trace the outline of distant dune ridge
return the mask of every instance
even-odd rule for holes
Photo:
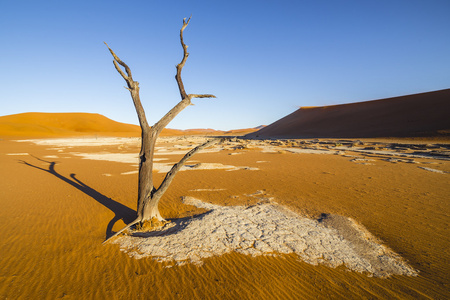
[[[137,125],[116,122],[100,114],[88,113],[43,113],[31,112],[4,116],[0,116],[0,137],[44,137],[89,136],[95,135],[108,136],[140,136],[141,128]],[[198,135],[241,135],[250,133],[256,131],[257,128],[242,129],[227,131],[220,131],[212,129],[190,129],[186,130],[170,129],[166,128],[162,132],[161,136]]]
[[[136,125],[121,123],[112,120],[100,114],[86,113],[39,113],[31,112],[4,116],[0,117],[0,136],[26,136],[33,137],[90,135],[95,134],[111,135],[116,134],[135,136],[140,136],[140,127]]]
[[[450,137],[450,89],[437,91],[356,103],[318,107],[302,107],[289,115],[267,126],[226,131],[220,131],[212,129],[190,129],[186,130],[168,129],[163,129],[162,136],[196,135],[226,135],[233,136],[244,135],[249,138],[364,138],[387,137]],[[140,136],[140,127],[136,125],[117,122],[99,114],[87,113],[39,113],[31,112],[4,116],[0,116],[0,137],[49,137],[102,135],[107,136]]]
[[[358,138],[389,137],[450,137],[450,89],[410,95],[363,102],[319,107],[304,107],[256,132],[249,134],[245,137],[256,138]]]

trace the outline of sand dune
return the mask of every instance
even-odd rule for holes
[[[56,137],[61,136],[100,135],[119,135],[140,136],[140,127],[136,125],[121,123],[112,120],[100,114],[82,113],[20,113],[22,114],[9,115],[0,117],[0,136],[14,136],[37,137],[44,137],[51,136]]]
[[[262,126],[257,126],[259,127],[252,128],[238,129],[226,131],[223,134],[223,135],[228,136],[240,136],[252,133],[258,131]]]
[[[397,137],[450,137],[450,89],[438,91],[356,103],[319,107],[303,107],[289,115],[254,133],[250,133],[247,137],[258,138],[276,137],[283,138],[342,138]]]
[[[94,135],[105,136],[140,136],[140,127],[136,125],[117,122],[99,114],[85,113],[22,113],[12,115],[0,116],[0,137],[28,137],[32,138],[43,137],[93,136]],[[257,131],[256,128],[243,129],[239,130],[223,131],[211,129],[193,129],[183,130],[166,128],[162,131],[161,136],[205,135],[242,135]]]

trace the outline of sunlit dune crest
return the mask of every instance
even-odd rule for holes
[[[289,115],[248,136],[254,138],[266,138],[270,137],[285,138],[353,138],[386,137],[450,137],[450,89],[417,94],[371,101],[319,107],[302,107]]]

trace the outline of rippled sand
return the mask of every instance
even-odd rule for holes
[[[417,276],[394,275],[388,278],[375,278],[343,266],[335,268],[320,264],[316,266],[301,260],[297,253],[279,253],[275,256],[255,256],[234,251],[203,258],[201,266],[191,263],[175,265],[169,261],[156,261],[150,257],[136,259],[121,251],[119,245],[111,243],[101,245],[106,236],[119,229],[134,218],[136,202],[137,180],[136,163],[86,159],[74,153],[104,153],[123,154],[129,157],[138,152],[138,145],[124,143],[104,145],[54,145],[2,140],[0,144],[0,191],[0,228],[3,234],[0,249],[0,299],[97,299],[218,298],[229,299],[324,298],[449,298],[449,243],[449,161],[435,158],[392,155],[388,153],[351,151],[318,147],[320,151],[330,151],[329,155],[289,152],[290,145],[273,146],[271,151],[256,145],[236,148],[232,144],[224,150],[196,155],[192,164],[214,164],[249,167],[230,172],[225,169],[201,169],[181,171],[161,202],[161,214],[169,220],[203,215],[208,209],[182,203],[181,196],[193,197],[211,205],[247,207],[261,207],[261,197],[266,196],[262,207],[274,202],[314,222],[327,216],[345,216],[364,226],[378,241],[398,255],[413,269],[419,271]],[[164,163],[176,162],[182,155],[161,154]],[[175,150],[180,142],[173,140],[158,146]],[[157,180],[162,180],[164,173],[155,173]],[[198,141],[186,141],[186,146]]]

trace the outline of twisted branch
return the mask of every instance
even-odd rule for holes
[[[171,169],[166,175],[163,181],[159,187],[154,194],[154,198],[158,199],[163,195],[170,185],[174,177],[186,162],[189,159],[196,153],[201,150],[207,147],[212,145],[223,141],[223,139],[213,139],[208,141],[203,144],[196,147],[189,151],[177,164],[173,165]]]
[[[191,104],[191,99],[196,98],[217,98],[213,95],[209,94],[187,94],[185,90],[181,75],[182,70],[186,62],[189,55],[187,51],[188,46],[184,42],[183,33],[185,29],[188,25],[190,21],[191,17],[186,21],[186,18],[183,19],[183,25],[180,31],[180,40],[183,50],[183,57],[180,63],[176,66],[177,72],[175,78],[177,82],[179,88],[180,94],[182,100],[176,105],[162,118],[152,127],[155,131],[157,137],[162,130],[173,120],[173,118],[185,108]]]
[[[108,45],[105,41],[104,43],[108,48],[114,59],[114,61],[113,62],[116,68],[116,69],[120,74],[127,82],[129,81],[133,81],[131,71],[127,64],[124,63],[113,51]],[[128,75],[129,76],[125,75],[118,65],[119,64],[124,67]]]
[[[114,59],[113,62],[115,67],[118,72],[124,79],[127,82],[128,88],[127,88],[130,92],[132,97],[142,130],[144,131],[150,128],[147,121],[143,107],[140,100],[139,91],[139,82],[133,80],[131,70],[127,64],[120,59],[108,45],[105,41],[104,43],[108,48]],[[120,65],[126,69],[127,76],[119,66]]]
[[[190,21],[191,17],[189,17],[189,18],[186,22],[186,18],[183,19],[183,25],[181,29],[180,30],[180,40],[183,50],[183,57],[180,63],[176,66],[177,70],[177,73],[175,77],[178,84],[179,89],[182,100],[183,99],[187,98],[188,96],[184,88],[184,85],[181,78],[181,73],[182,69],[184,66],[189,55],[187,51],[188,46],[184,43],[183,34],[183,33],[185,29],[188,25]]]

